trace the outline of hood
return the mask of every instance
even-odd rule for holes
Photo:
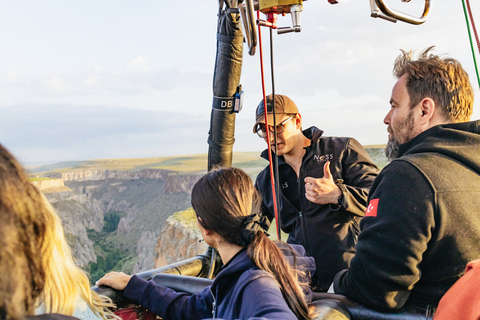
[[[282,252],[288,263],[300,272],[298,275],[298,280],[302,283],[310,284],[312,275],[315,273],[315,261],[313,257],[307,256],[304,248],[300,245],[293,245],[280,242],[275,242],[275,244]],[[227,293],[218,291],[218,283],[222,283],[221,288],[227,288],[231,287],[225,284],[228,282],[236,282],[244,272],[251,269],[260,270],[250,259],[245,249],[243,249],[226,264],[221,272],[217,276],[211,286],[212,292],[215,292],[219,295],[224,295]],[[311,290],[304,290],[308,302],[312,299]],[[273,278],[273,276],[264,271],[260,272],[263,276],[267,275]],[[251,278],[252,279],[262,275],[258,274]]]
[[[261,275],[270,275],[264,271],[260,271],[258,267],[255,266],[248,256],[246,250],[242,249],[239,253],[231,259],[228,263],[224,265],[222,270],[216,277],[211,286],[211,292],[215,300],[219,301],[217,305],[220,309],[220,301],[229,301],[238,299],[239,290],[244,286],[240,284],[236,289],[235,285],[243,275],[248,275],[250,276],[248,280],[250,281]],[[247,272],[250,270],[254,272]],[[226,297],[231,297],[227,299]],[[225,306],[221,308],[226,308]],[[219,309],[216,310],[220,312]]]
[[[398,156],[429,152],[441,154],[458,162],[480,174],[480,120],[477,121],[439,125],[426,130],[409,141],[399,146],[399,151]]]
[[[226,287],[224,282],[232,281],[236,281],[241,275],[245,271],[250,269],[254,267],[258,269],[249,258],[245,249],[243,249],[233,257],[230,261],[225,264],[220,272],[216,277],[212,284],[212,288],[213,292],[216,292],[219,282],[222,282],[222,287]]]

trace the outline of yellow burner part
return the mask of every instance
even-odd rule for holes
[[[271,11],[281,14],[286,13],[290,13],[290,6],[293,5],[302,4],[304,0],[259,0],[258,2],[259,6],[259,10],[264,13],[269,12],[273,12]]]

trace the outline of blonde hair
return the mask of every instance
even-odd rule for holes
[[[60,219],[42,193],[28,181],[27,174],[10,152],[0,145],[0,302],[0,319],[15,320],[21,319],[28,315],[33,315],[36,307],[43,304],[46,312],[70,315],[74,313],[78,298],[84,300],[94,313],[105,319],[112,318],[118,318],[106,308],[114,306],[110,299],[99,295],[91,290],[89,281],[85,272],[75,265],[70,249],[66,241]]]
[[[41,302],[44,306],[47,313],[57,313],[69,315],[73,315],[79,296],[91,308],[93,312],[104,319],[118,318],[108,308],[116,307],[108,297],[102,296],[91,290],[89,279],[86,273],[75,264],[70,248],[66,241],[62,225],[58,216],[47,200],[43,196],[45,205],[50,215],[51,225],[45,235],[46,251],[42,258],[45,269],[45,286],[41,298]]]

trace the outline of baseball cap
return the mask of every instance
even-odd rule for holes
[[[275,112],[277,116],[275,125],[278,125],[282,120],[284,115],[291,114],[298,114],[298,109],[294,102],[288,97],[284,95],[275,94]],[[253,132],[256,133],[257,131],[258,124],[265,124],[265,111],[263,98],[262,100],[256,109],[256,122],[253,128]],[[273,125],[273,94],[266,97],[267,105],[267,115],[272,115],[268,117],[268,121],[269,125]]]

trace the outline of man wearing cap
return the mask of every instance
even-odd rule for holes
[[[267,101],[268,130],[270,130],[270,141],[267,141],[263,100],[257,108],[254,132],[271,144],[271,148],[278,156],[280,193],[278,205],[282,230],[289,234],[287,242],[304,246],[308,254],[314,257],[316,262],[316,269],[311,286],[316,291],[327,291],[336,273],[341,270],[349,267],[350,261],[354,255],[359,229],[359,221],[364,216],[369,189],[379,171],[363,147],[354,138],[324,137],[322,130],[312,127],[302,131],[302,117],[293,101],[285,95],[269,95]],[[257,177],[256,186],[263,198],[262,212],[271,220],[275,217],[271,184],[270,171],[267,166]],[[274,108],[276,116],[276,145],[274,137],[273,114]],[[261,155],[265,160],[269,158],[267,149]]]

